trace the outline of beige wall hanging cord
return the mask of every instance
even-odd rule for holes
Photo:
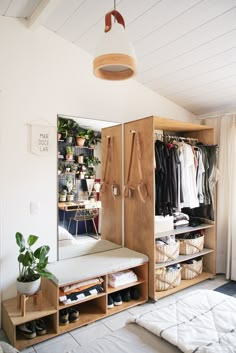
[[[132,197],[132,191],[133,191],[137,188],[139,196],[142,202],[146,202],[148,195],[148,193],[146,185],[143,181],[143,177],[141,165],[141,152],[139,136],[138,132],[134,131],[129,131],[132,133],[131,150],[129,164],[128,170],[127,181],[124,190],[124,196],[127,197]],[[137,165],[138,169],[139,179],[136,184],[135,182],[132,183],[130,179],[133,162],[133,156],[135,148],[136,148],[137,161]],[[137,186],[134,185],[137,184]]]
[[[107,151],[105,163],[104,175],[102,179],[101,185],[100,192],[104,193],[108,190],[109,182],[109,178],[110,168],[112,164],[112,152],[113,154],[112,141],[111,136],[107,136]],[[120,195],[120,188],[118,184],[114,181],[113,182],[111,186],[111,192],[114,199],[116,199],[116,197]]]

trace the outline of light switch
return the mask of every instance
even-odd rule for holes
[[[30,204],[30,211],[31,215],[38,215],[40,210],[40,203],[38,202],[33,202],[33,200]]]

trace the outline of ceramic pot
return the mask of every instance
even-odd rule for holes
[[[39,290],[41,282],[41,277],[36,280],[31,282],[19,282],[18,279],[16,283],[17,291],[20,294],[28,295],[29,296],[34,294]]]
[[[76,137],[76,142],[77,146],[81,146],[80,147],[84,146],[85,140],[85,138],[80,137]]]

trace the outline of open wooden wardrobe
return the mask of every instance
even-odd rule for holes
[[[172,225],[171,229],[167,229],[163,225],[172,212],[176,215],[175,209],[161,207],[162,212],[157,211],[156,200],[160,186],[156,182],[156,176],[155,143],[158,137],[169,136],[168,142],[180,142],[198,144],[199,148],[191,145],[192,150],[199,149],[203,146],[214,146],[214,130],[206,126],[194,124],[152,116],[124,124],[124,180],[125,184],[124,199],[124,231],[125,247],[149,255],[149,297],[156,300],[204,280],[214,277],[215,273],[215,250],[216,246],[215,235],[215,224],[214,215],[208,212],[197,214],[199,207],[193,208],[186,207],[182,209],[177,208],[180,214],[191,220],[192,224],[176,227]],[[163,247],[159,245],[163,239],[175,237],[172,245]],[[170,182],[174,183],[174,176],[170,176]],[[213,204],[216,195],[211,195]],[[183,188],[187,187],[185,180]],[[159,217],[165,222],[160,222]],[[166,188],[165,183],[161,186]],[[205,153],[203,148],[201,153]]]

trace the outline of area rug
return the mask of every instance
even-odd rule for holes
[[[236,281],[231,281],[215,289],[215,291],[220,292],[227,295],[231,296],[236,297]]]

